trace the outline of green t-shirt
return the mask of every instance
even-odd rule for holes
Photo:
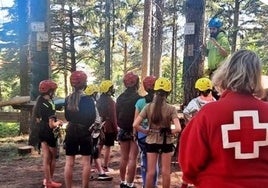
[[[210,70],[214,70],[217,69],[220,64],[226,57],[224,57],[220,54],[219,50],[212,42],[208,41],[207,49],[208,51],[208,67]],[[217,37],[216,40],[220,45],[222,47],[229,53],[230,53],[230,45],[228,39],[228,38],[224,32],[220,32]]]

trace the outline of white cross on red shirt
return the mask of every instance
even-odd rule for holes
[[[262,146],[268,146],[268,123],[260,123],[259,118],[258,111],[234,111],[234,124],[224,124],[221,126],[222,134],[223,148],[235,148],[235,159],[250,159],[259,157],[259,148]]]

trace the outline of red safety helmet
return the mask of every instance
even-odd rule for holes
[[[154,85],[156,80],[156,77],[154,76],[146,76],[143,81],[143,84],[145,91],[153,90],[154,89]]]
[[[137,75],[132,72],[128,72],[128,73],[124,75],[123,81],[125,86],[125,87],[129,88],[127,87],[132,87],[138,84],[139,80],[139,79],[138,75]]]
[[[86,76],[85,72],[81,71],[76,71],[72,72],[72,73],[70,77],[70,82],[72,87],[79,88],[83,88],[81,87],[86,86],[87,78],[87,74]]]
[[[56,90],[57,89],[57,85],[54,81],[50,80],[44,80],[40,82],[39,85],[39,92],[43,94],[45,94],[49,92],[50,91]]]

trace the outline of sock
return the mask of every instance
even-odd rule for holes
[[[133,181],[132,183],[127,183],[128,188],[129,187],[133,187],[134,185]]]
[[[122,184],[126,185],[126,181],[125,180],[123,181],[122,179],[120,184],[124,183]]]

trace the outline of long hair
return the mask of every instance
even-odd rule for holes
[[[67,110],[69,110],[73,112],[79,111],[79,103],[81,98],[81,94],[84,92],[81,90],[75,90],[74,92],[67,97]]]
[[[222,64],[218,69],[213,76],[212,80],[215,86],[220,88],[224,90],[230,90],[235,92],[252,94],[256,96],[261,98],[264,93],[261,80],[261,73],[262,69],[260,60],[257,54],[252,51],[248,50],[239,50],[232,55],[230,59]]]
[[[145,96],[144,96],[146,103],[149,103],[153,101],[154,93],[154,91],[155,90],[151,89],[146,92],[149,93]]]
[[[157,124],[159,123],[163,120],[162,109],[163,102],[164,104],[166,101],[166,99],[169,93],[162,90],[159,90],[155,92],[155,100],[154,98],[155,104],[153,110],[152,109],[152,114],[151,119],[152,123]]]
[[[37,118],[38,115],[39,117],[40,102],[39,104],[40,99],[41,101],[42,95],[39,95],[36,99],[36,103],[33,107],[32,114],[32,118],[35,118],[33,119]]]

